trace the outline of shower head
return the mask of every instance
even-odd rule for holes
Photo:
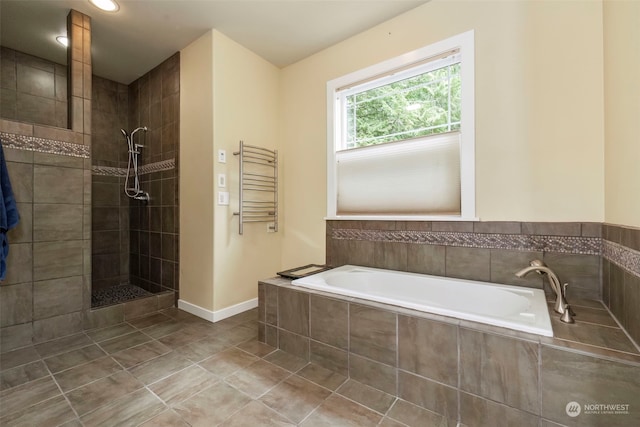
[[[146,132],[148,130],[146,126],[142,127],[139,127],[132,131],[131,135],[132,135],[141,130],[145,131]]]

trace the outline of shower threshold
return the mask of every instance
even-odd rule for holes
[[[154,296],[154,294],[137,286],[128,284],[123,284],[98,290],[92,291],[91,304],[91,308],[97,308],[117,304],[136,299]]]

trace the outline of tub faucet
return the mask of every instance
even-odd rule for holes
[[[554,311],[561,314],[561,321],[568,323],[574,323],[573,314],[566,300],[566,290],[567,282],[562,287],[558,276],[540,260],[532,260],[529,266],[515,273],[517,277],[521,278],[529,273],[534,271],[540,274],[546,274],[549,280],[550,285],[556,296],[556,301],[554,305]]]

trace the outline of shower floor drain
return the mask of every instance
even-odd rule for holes
[[[137,286],[131,285],[120,285],[94,291],[92,294],[92,308],[93,308],[116,304],[142,297],[152,296],[153,294]]]

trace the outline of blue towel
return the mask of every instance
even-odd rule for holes
[[[7,236],[7,232],[18,224],[19,220],[19,216],[16,203],[11,185],[3,151],[2,143],[0,140],[0,280],[5,280],[7,266],[6,261],[9,251],[9,244]]]

